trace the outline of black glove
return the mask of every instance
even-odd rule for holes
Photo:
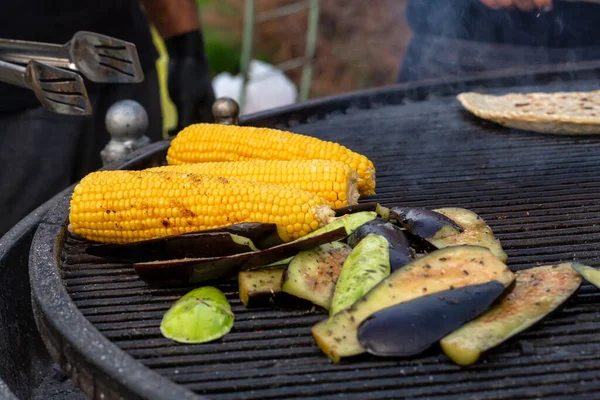
[[[212,108],[215,98],[207,62],[204,51],[203,37],[201,31],[194,31],[173,37],[165,41],[169,57],[168,86],[170,96],[178,112],[178,131],[191,124],[201,122],[213,122]]]

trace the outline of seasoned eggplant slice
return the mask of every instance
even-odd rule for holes
[[[242,270],[249,270],[291,257],[301,251],[305,251],[320,245],[345,238],[348,233],[344,227],[336,229],[314,236],[305,236],[294,241],[260,251],[243,253],[220,257],[194,258],[138,263],[133,264],[136,271],[142,280],[150,284],[166,286],[200,282],[231,276]]]
[[[275,269],[264,269],[249,271],[242,271],[238,273],[239,296],[245,307],[258,307],[268,305],[274,303],[276,299],[281,292],[282,277],[286,268],[277,268]]]
[[[391,306],[412,300],[422,296],[456,288],[484,283],[496,280],[507,287],[513,280],[515,275],[503,263],[486,248],[475,246],[455,246],[435,251],[414,261],[398,270],[382,281],[354,304],[312,327],[312,334],[322,351],[336,362],[341,358],[360,354],[365,351],[358,341],[357,330],[360,324],[371,315],[378,311]]]
[[[390,209],[390,219],[395,220],[404,228],[411,233],[426,239],[432,238],[435,236],[439,236],[443,237],[461,232],[463,228],[454,221],[446,216],[424,208],[407,208],[395,207]]]
[[[485,247],[489,249],[503,262],[507,262],[507,255],[504,251],[498,239],[496,239],[491,229],[480,216],[469,210],[461,208],[441,208],[434,211],[454,221],[464,229],[459,233],[441,232],[433,237],[426,239],[431,243],[438,248],[459,245],[472,245]]]
[[[388,243],[390,266],[392,272],[402,267],[410,262],[414,259],[414,253],[411,248],[406,235],[403,230],[396,225],[379,218],[364,224],[358,228],[348,237],[347,242],[350,246],[354,247],[364,238],[370,234],[375,234],[380,235],[386,239]]]
[[[487,312],[442,339],[440,343],[442,348],[446,355],[459,365],[469,365],[475,363],[483,352],[497,346],[508,339],[530,327],[561,305],[578,289],[581,283],[581,277],[572,269],[570,262],[558,265],[544,266],[519,271],[515,273],[515,285],[501,301]]]
[[[349,214],[368,211],[369,212],[375,212],[382,218],[388,220],[390,212],[389,208],[383,206],[375,202],[369,203],[363,203],[355,205],[351,205],[333,210],[335,211],[335,216],[338,217]]]
[[[196,232],[180,235],[175,235],[159,238],[135,242],[119,244],[102,244],[89,246],[86,250],[88,254],[107,258],[119,262],[140,262],[187,258],[218,257],[254,251],[258,251],[251,239],[227,232]]]
[[[590,266],[574,263],[570,266],[577,272],[587,281],[598,288],[600,288],[600,270],[597,269]]]
[[[335,286],[344,262],[352,250],[350,246],[341,242],[333,242],[324,244],[313,249],[299,253],[293,257],[283,277],[282,291],[297,297],[308,300],[314,304],[329,310],[334,292]]]
[[[187,258],[219,257],[264,249],[285,243],[279,237],[276,224],[260,223],[242,223],[214,229],[186,233],[135,242],[118,244],[95,244],[87,247],[86,252],[92,255],[106,258],[119,262],[140,262]]]
[[[352,214],[347,214],[335,219],[335,220],[324,226],[314,231],[303,237],[303,238],[307,238],[325,233],[339,228],[344,227],[349,235],[353,232],[359,227],[368,222],[377,218],[377,213],[373,212],[365,211],[367,212],[360,212]]]
[[[335,288],[330,310],[330,315],[333,315],[343,309],[353,304],[371,289],[390,274],[390,260],[388,248],[388,241],[382,236],[374,234],[369,234],[357,244],[348,256],[343,265],[337,282]]]
[[[367,318],[360,326],[358,330],[358,341],[369,353],[379,356],[396,356],[404,357],[419,354],[438,342],[443,337],[486,311],[489,307],[504,291],[505,287],[502,283],[495,281],[448,290],[428,295],[381,310]]]
[[[278,228],[276,224],[252,222],[245,223],[242,223],[201,231],[202,233],[221,232],[226,232],[231,233],[248,238],[252,241],[257,248],[263,250],[275,246],[283,244],[284,242],[278,234]],[[184,235],[192,235],[194,232],[183,234]]]

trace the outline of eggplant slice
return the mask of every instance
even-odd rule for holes
[[[363,354],[365,350],[360,344],[357,335],[357,329],[362,322],[377,311],[427,295],[447,290],[494,281],[502,283],[506,287],[514,281],[514,274],[495,256],[488,249],[477,246],[455,246],[435,251],[414,261],[393,273],[382,281],[354,304],[312,327],[312,334],[321,350],[336,363],[340,358]]]
[[[367,211],[368,212],[376,212],[381,218],[385,219],[389,219],[390,212],[389,208],[382,206],[378,203],[374,202],[364,203],[353,205],[348,206],[340,208],[334,210],[335,212],[335,216],[339,217],[344,215]]]
[[[371,354],[379,356],[407,357],[419,354],[438,342],[442,338],[467,322],[475,318],[487,310],[492,303],[504,292],[505,286],[497,280],[485,283],[448,290],[428,295],[381,310],[367,318],[360,326],[358,330],[358,339],[361,345]]]
[[[344,262],[352,250],[350,246],[341,242],[333,242],[324,244],[313,249],[299,253],[292,258],[283,277],[282,290],[289,294],[309,301],[328,310],[330,307],[337,281]]]
[[[281,288],[282,278],[286,268],[276,268],[274,269],[264,269],[249,271],[240,271],[238,275],[239,295],[241,301],[247,308],[254,307],[259,307],[273,304],[277,298],[281,293]]]
[[[141,279],[150,284],[165,286],[185,284],[201,282],[235,275],[241,270],[249,270],[291,257],[301,251],[305,251],[320,245],[345,238],[349,234],[344,226],[313,236],[306,236],[290,242],[259,251],[242,253],[228,256],[200,258],[190,258],[138,263],[132,264]]]
[[[259,251],[250,239],[239,235],[227,232],[195,232],[135,242],[119,244],[103,244],[88,246],[86,252],[91,255],[103,257],[118,262],[132,263],[187,258],[219,257],[254,251]]]
[[[349,235],[362,225],[377,218],[377,213],[366,211],[351,214],[347,214],[335,219],[335,220],[320,228],[304,236],[303,238],[308,238],[322,234],[339,228],[344,227]]]
[[[201,231],[205,233],[218,232],[226,232],[249,238],[257,248],[262,250],[286,243],[279,236],[277,225],[269,223],[247,222]],[[193,233],[187,233],[186,236]]]
[[[388,248],[388,241],[382,236],[374,234],[369,234],[357,244],[345,260],[335,287],[334,295],[331,303],[330,316],[353,304],[375,286],[390,274],[390,260]]]
[[[507,255],[504,251],[499,240],[494,235],[492,230],[479,215],[469,210],[462,208],[440,208],[433,211],[441,214],[457,223],[463,229],[461,233],[441,232],[426,240],[438,248],[459,245],[471,245],[489,248],[502,262],[507,263]]]
[[[585,280],[593,285],[598,288],[600,288],[600,270],[597,269],[590,266],[583,265],[581,264],[573,263],[572,268],[582,276]]]
[[[407,237],[403,230],[396,225],[379,218],[364,224],[358,228],[347,238],[347,242],[350,246],[354,247],[369,234],[376,234],[382,236],[387,240],[388,244],[390,268],[392,272],[396,271],[413,260],[415,255],[411,248]]]
[[[496,305],[487,312],[442,339],[440,343],[445,354],[456,363],[463,366],[475,363],[483,353],[532,326],[557,308],[576,292],[580,285],[582,280],[580,276],[572,267],[570,262],[557,265],[542,266],[519,271],[515,273],[515,284],[508,294]]]
[[[413,208],[395,207],[390,209],[390,219],[394,220],[405,229],[412,234],[427,239],[437,236],[444,236],[451,235],[462,232],[463,228],[451,219],[439,213],[423,208]]]

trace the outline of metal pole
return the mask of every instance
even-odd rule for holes
[[[240,61],[243,80],[239,98],[239,103],[240,111],[243,112],[246,99],[246,88],[249,78],[249,71],[252,54],[253,42],[254,26],[255,22],[254,13],[254,0],[245,0],[244,19],[244,23],[242,43],[241,59]]]
[[[320,9],[319,8],[319,0],[310,0],[308,25],[306,37],[306,49],[305,53],[306,63],[302,71],[302,74],[300,90],[300,100],[304,101],[308,99],[310,92],[312,80],[312,71],[313,63],[316,47],[318,32],[318,25]]]

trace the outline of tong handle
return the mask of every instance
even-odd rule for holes
[[[67,46],[54,44],[6,39],[0,39],[0,59],[14,63],[27,64],[30,60],[34,59],[38,62],[64,68],[69,68],[71,64],[69,60],[69,51]]]
[[[26,79],[26,67],[21,66],[10,63],[0,60],[0,81],[10,84],[25,88],[31,88]]]

